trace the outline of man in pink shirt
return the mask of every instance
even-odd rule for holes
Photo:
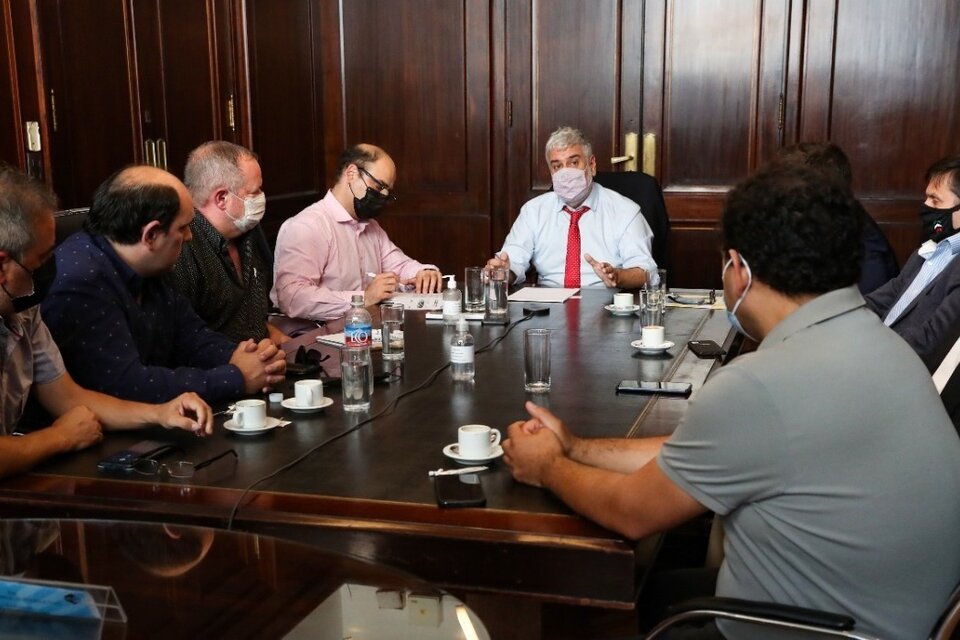
[[[276,244],[272,301],[289,317],[329,320],[342,317],[349,307],[352,295],[363,293],[365,305],[374,305],[389,297],[403,285],[414,285],[418,293],[440,292],[441,275],[435,266],[420,263],[406,255],[390,241],[386,233],[374,219],[387,203],[395,199],[392,193],[396,178],[396,165],[383,149],[369,144],[359,144],[344,151],[340,156],[337,181],[322,199],[283,223]]]

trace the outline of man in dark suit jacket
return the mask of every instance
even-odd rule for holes
[[[926,200],[921,207],[920,215],[928,240],[909,258],[900,274],[866,297],[868,306],[882,318],[884,322],[908,342],[933,370],[936,351],[940,351],[960,319],[960,260],[956,259],[960,250],[960,156],[952,156],[934,163],[927,172]]]

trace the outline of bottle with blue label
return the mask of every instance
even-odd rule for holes
[[[443,276],[449,278],[447,286],[442,295],[442,317],[445,325],[455,325],[462,311],[462,298],[461,293],[457,286],[455,275]]]
[[[355,293],[352,297],[351,308],[345,317],[344,344],[349,347],[370,347],[372,343],[372,318],[370,314],[364,307],[364,295]]]

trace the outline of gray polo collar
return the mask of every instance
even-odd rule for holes
[[[856,286],[848,287],[831,291],[820,295],[801,306],[779,323],[764,339],[759,346],[758,350],[774,346],[786,340],[794,334],[802,330],[865,306],[865,301]]]

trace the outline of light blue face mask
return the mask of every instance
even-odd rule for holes
[[[747,271],[748,275],[748,283],[744,290],[735,303],[732,310],[727,308],[725,298],[724,301],[727,318],[734,329],[752,340],[755,340],[743,327],[736,315],[738,309],[748,292],[752,284],[752,273],[748,263],[741,254],[740,259]],[[732,257],[724,265],[721,276],[721,281],[727,269],[732,264]]]

